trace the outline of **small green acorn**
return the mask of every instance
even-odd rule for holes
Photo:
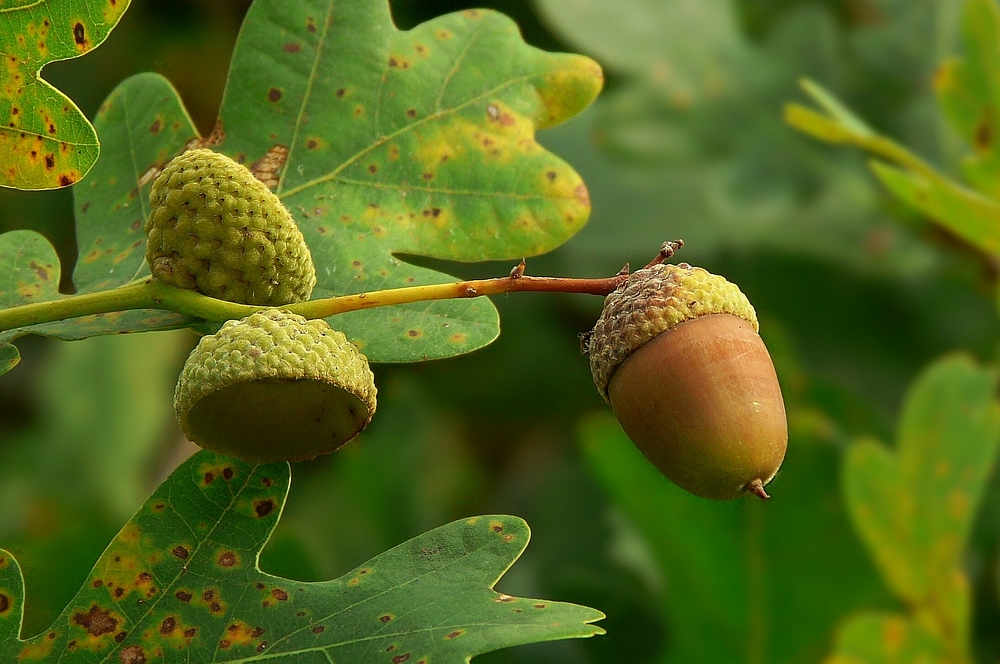
[[[189,439],[202,447],[256,462],[307,459],[336,450],[366,427],[375,412],[377,390],[366,358],[341,332],[331,329],[323,319],[310,320],[282,310],[268,309],[224,324],[216,334],[203,337],[187,359],[175,389],[174,406],[182,430]]]
[[[226,156],[208,149],[196,149],[184,153],[172,160],[153,183],[150,194],[151,214],[146,223],[147,242],[146,259],[155,278],[181,288],[192,289],[215,298],[243,304],[275,306],[308,300],[316,283],[315,270],[311,254],[293,218],[277,197],[245,167]]]
[[[609,401],[624,431],[651,462],[670,480],[693,494],[712,499],[731,499],[752,493],[766,499],[765,485],[775,476],[784,458],[787,445],[787,424],[781,391],[769,353],[757,333],[758,323],[753,307],[737,286],[705,270],[682,263],[677,265],[655,264],[632,273],[624,284],[606,297],[604,309],[589,337],[588,348],[593,377],[602,396]]]

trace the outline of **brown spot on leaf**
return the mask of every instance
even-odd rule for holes
[[[101,636],[105,634],[112,633],[116,628],[118,624],[118,620],[112,616],[110,611],[106,609],[101,609],[97,604],[93,604],[87,613],[79,612],[75,613],[72,618],[73,623],[80,626],[93,636]]]
[[[183,632],[184,637],[190,639],[197,635],[197,628],[189,628]]]
[[[193,597],[192,593],[183,590],[179,590],[175,593],[175,597],[179,600],[186,603],[191,601]]]
[[[127,636],[127,632],[123,631],[116,633],[114,637],[115,642],[120,643],[125,640]]]
[[[76,181],[72,175],[63,173],[59,175],[58,180],[60,186],[67,186],[71,185]]]
[[[176,620],[173,616],[169,616],[163,620],[160,626],[159,630],[162,635],[170,635],[176,627]]]
[[[307,31],[311,33],[315,33],[317,29],[316,26],[314,17],[308,17],[307,20],[306,27]]]
[[[392,664],[401,664],[406,661],[410,659],[412,653],[405,653],[393,657],[391,660]]]
[[[393,618],[393,616],[389,614],[385,614],[385,615],[380,616],[379,620],[384,624],[387,623],[391,622]]]
[[[213,473],[209,472],[205,472],[203,480],[205,485],[210,484],[214,481],[215,477]]]
[[[181,545],[178,545],[171,550],[171,553],[176,557],[182,560],[187,559],[189,555],[188,549]]]
[[[274,502],[271,498],[266,500],[256,501],[254,505],[254,511],[258,517],[263,517],[271,513],[274,508]]]
[[[288,595],[286,591],[280,588],[274,588],[271,592],[272,596],[276,599],[280,601],[285,601],[288,599]]]
[[[48,170],[54,169],[55,163],[54,154],[49,153],[45,155],[44,159],[45,167]]]
[[[29,268],[33,271],[40,280],[45,281],[49,281],[49,272],[46,267],[40,264],[37,261],[33,260],[29,262]]]
[[[232,551],[224,551],[217,557],[217,563],[221,566],[227,568],[232,567],[238,563],[237,555]]]
[[[284,44],[282,48],[283,51],[289,53],[295,53],[300,52],[301,48],[299,44],[295,42],[290,42]]]
[[[276,102],[280,100],[282,96],[282,92],[277,88],[271,88],[268,93],[268,100],[272,102]]]
[[[335,93],[337,97],[344,97],[346,90],[345,88],[338,88]]]
[[[79,46],[84,46],[87,42],[86,36],[85,29],[84,25],[79,21],[74,24],[73,28],[74,42]]]
[[[445,638],[450,640],[456,638],[460,636],[464,633],[464,630],[456,630],[446,635],[446,637]]]
[[[149,129],[150,133],[155,134],[159,133],[162,127],[162,122],[158,117],[152,124]]]
[[[318,146],[318,141],[315,139],[309,139],[306,144],[307,149],[312,150],[317,148]]]
[[[369,164],[368,169],[367,167],[368,172],[373,174],[377,172],[378,169],[376,164]]]
[[[119,657],[121,664],[145,664],[146,660],[145,652],[141,646],[137,645],[132,645],[123,649],[120,654]]]
[[[411,119],[416,117],[417,113],[415,109],[411,108],[406,110],[406,116]]]
[[[251,164],[250,169],[254,176],[266,185],[269,189],[273,190],[277,187],[279,180],[279,174],[288,157],[288,147],[280,144],[275,144],[258,160]],[[227,481],[231,477],[226,477]],[[233,471],[229,469],[230,474]],[[225,477],[225,469],[223,473]]]
[[[991,146],[993,133],[991,125],[988,118],[983,118],[977,125],[975,130],[974,137],[975,146],[978,151],[984,152],[989,150]]]
[[[316,634],[322,633],[325,629],[326,628],[322,625],[318,625],[312,628],[312,632]]]
[[[9,596],[4,593],[0,593],[0,615],[7,613],[10,609],[12,605],[12,602]]]
[[[227,481],[231,480],[234,476],[234,472],[232,468],[227,466],[223,468],[222,474],[224,479]]]

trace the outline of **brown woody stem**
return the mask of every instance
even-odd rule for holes
[[[103,292],[61,297],[51,301],[33,303],[0,310],[0,332],[27,326],[85,316],[135,309],[162,309],[213,322],[242,318],[263,307],[233,303],[206,296],[192,290],[180,289],[154,279],[148,278]],[[280,307],[308,318],[322,318],[357,310],[436,300],[470,298],[514,292],[544,292],[607,295],[629,279],[627,269],[610,278],[590,278],[536,277],[524,274],[525,264],[523,260],[505,277],[416,286],[326,298]],[[658,264],[671,257],[684,243],[678,240],[664,243],[650,265]]]

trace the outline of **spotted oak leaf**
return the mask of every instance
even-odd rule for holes
[[[97,160],[99,152],[98,138],[94,128],[72,100],[40,77],[41,68],[50,62],[78,57],[102,43],[130,4],[130,0],[37,0],[0,3],[0,42],[3,46],[0,67],[0,186],[28,189],[49,189],[67,186],[81,179]]]
[[[301,227],[317,265],[318,283],[313,298],[455,280],[444,273],[405,262],[399,255],[418,255],[451,260],[518,259],[552,250],[579,229],[589,215],[589,198],[581,178],[567,164],[535,142],[535,131],[569,118],[594,100],[603,82],[600,67],[584,56],[547,53],[525,44],[512,20],[495,12],[476,10],[443,16],[403,32],[393,25],[386,0],[256,0],[249,10],[236,44],[218,124],[210,137],[199,137],[174,89],[160,75],[144,74],[123,81],[102,105],[95,122],[102,139],[102,154],[88,182],[74,189],[80,258],[73,278],[80,293],[106,290],[147,275],[143,224],[149,213],[148,190],[158,171],[174,156],[192,146],[209,146],[242,161],[280,197]],[[330,320],[374,361],[406,362],[461,354],[490,343],[499,332],[497,311],[487,300],[422,302],[344,314]],[[24,328],[3,341],[28,331],[64,338],[175,327],[192,320],[147,312],[123,313]]]
[[[330,582],[303,583],[266,574],[257,567],[258,555],[277,524],[289,486],[289,464],[250,465],[202,450],[183,464],[159,487],[107,548],[77,595],[47,631],[25,641],[18,637],[23,605],[23,580],[13,556],[0,549],[0,661],[81,662],[224,662],[283,657],[363,663],[464,663],[474,655],[517,644],[596,635],[604,630],[591,624],[604,617],[599,611],[571,604],[518,598],[496,592],[492,587],[525,549],[530,534],[524,521],[511,516],[481,516],[451,523],[410,540]]]

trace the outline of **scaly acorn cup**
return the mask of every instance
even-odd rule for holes
[[[316,283],[315,269],[310,252],[293,218],[277,197],[245,167],[226,156],[207,149],[196,149],[184,153],[172,160],[153,183],[150,194],[151,214],[145,225],[148,240],[146,259],[155,278],[181,288],[192,289],[215,298],[244,304],[275,306],[308,300]]]
[[[174,406],[182,430],[189,439],[202,447],[252,461],[259,462],[303,460],[334,451],[364,429],[376,410],[376,387],[366,357],[340,332],[332,329],[322,319],[310,320],[288,312],[273,309],[257,312],[243,319],[226,322],[216,334],[203,337],[187,359],[175,389]]]
[[[737,286],[705,270],[682,263],[677,265],[658,264],[633,272],[625,283],[606,298],[604,309],[590,336],[588,348],[594,380],[603,397],[609,401],[624,431],[651,462],[670,480],[693,494],[712,499],[731,499],[752,493],[766,499],[765,485],[774,477],[784,458],[787,445],[787,426],[784,405],[773,364],[759,335],[755,310]]]

